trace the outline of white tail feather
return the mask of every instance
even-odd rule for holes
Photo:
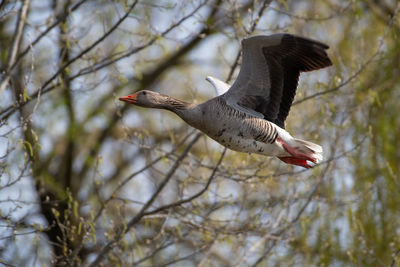
[[[296,142],[299,143],[300,143],[310,149],[316,152],[321,153],[322,153],[323,150],[321,146],[311,142],[299,139],[295,139]]]
[[[307,141],[299,139],[294,138],[285,130],[274,124],[273,124],[278,132],[278,136],[286,143],[290,146],[296,149],[300,152],[315,160],[315,163],[320,163],[323,159],[323,153],[322,155],[323,150],[322,147],[314,143]]]
[[[323,150],[322,147],[314,143],[307,141],[295,138],[294,140],[296,144],[296,147],[304,153],[317,160],[316,164],[317,163],[319,163],[323,160],[323,156],[322,154]]]

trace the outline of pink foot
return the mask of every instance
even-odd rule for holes
[[[291,157],[278,157],[280,160],[288,164],[290,164],[300,166],[308,169],[313,167],[314,166],[308,163],[310,162],[304,159],[302,159]]]
[[[286,163],[301,166],[307,168],[309,168],[314,167],[307,162],[313,163],[317,163],[317,159],[313,157],[311,157],[296,147],[293,147],[284,142],[281,138],[277,137],[276,142],[280,143],[282,146],[292,157],[277,157]]]

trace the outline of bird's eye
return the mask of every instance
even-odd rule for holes
[[[143,92],[143,95],[146,95],[146,92]]]

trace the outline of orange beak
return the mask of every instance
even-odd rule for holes
[[[137,93],[133,93],[135,94],[127,95],[129,96],[120,97],[119,100],[122,101],[129,103],[131,103],[136,104],[137,102]]]

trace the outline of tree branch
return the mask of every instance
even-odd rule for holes
[[[131,12],[137,4],[138,0],[135,0],[131,5],[125,14],[103,35],[89,46],[83,50],[77,55],[65,63],[48,79],[44,83],[30,98],[33,99],[41,93],[45,93],[50,90],[45,88],[54,81],[53,80],[57,78],[65,69],[77,60],[81,58],[109,36],[113,33],[124,20],[129,16]],[[17,103],[17,107],[21,107],[30,101],[29,100],[21,103]],[[1,114],[8,111],[12,106],[2,111]],[[6,113],[6,117],[10,115],[10,113]],[[1,92],[1,86],[0,88],[0,94]],[[50,88],[55,88],[54,86]],[[31,0],[26,0],[29,1]]]
[[[23,57],[45,36],[55,27],[61,22],[65,20],[69,14],[70,14],[78,8],[82,4],[88,0],[81,0],[81,1],[77,3],[71,8],[58,17],[56,21],[52,24],[44,31],[33,41],[19,54],[16,60],[10,67],[9,73],[11,71],[12,71]],[[5,1],[1,2],[4,3]]]
[[[17,54],[20,47],[21,42],[27,16],[30,3],[31,0],[25,0],[22,6],[18,15],[17,25],[14,37],[13,45],[11,46],[10,51],[8,57],[7,67],[5,76],[0,84],[0,96],[2,92],[5,89],[8,84],[10,80],[11,75],[10,77],[11,68],[14,64],[15,63]]]
[[[144,215],[146,210],[149,208],[158,196],[159,194],[169,181],[179,166],[181,162],[186,156],[192,147],[198,140],[202,134],[198,133],[191,142],[190,142],[182,153],[175,162],[168,172],[163,180],[158,186],[156,190],[151,197],[141,209],[127,224],[125,229],[120,229],[114,238],[105,245],[101,251],[97,256],[93,263],[89,264],[92,267],[99,265],[102,259],[113,247],[122,237],[125,234],[138,222],[139,222]]]
[[[162,206],[153,210],[144,213],[143,216],[147,216],[153,214],[175,207],[182,205],[182,204],[190,202],[195,199],[199,197],[205,192],[206,192],[214,178],[217,171],[224,157],[227,148],[224,148],[217,163],[214,168],[204,188],[197,193],[193,195],[192,196],[181,200],[167,205]]]

